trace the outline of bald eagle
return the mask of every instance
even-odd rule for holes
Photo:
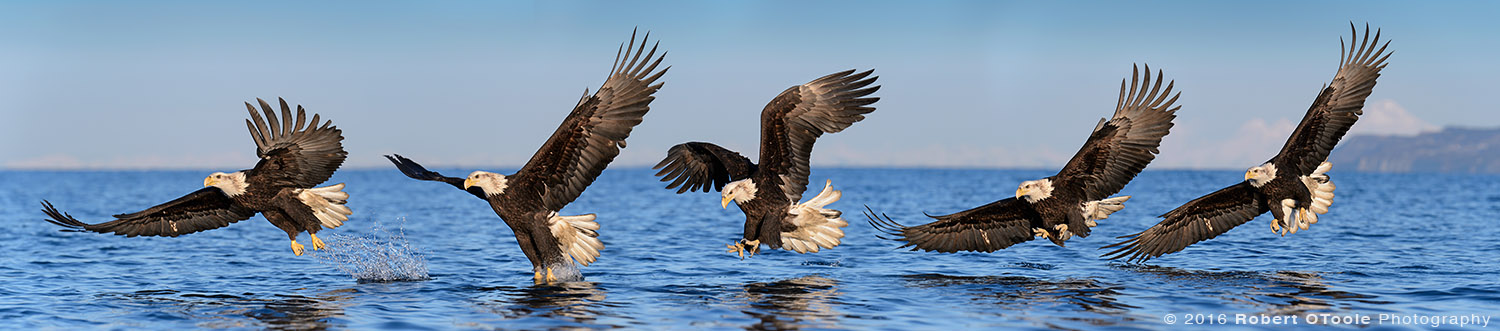
[[[1060,247],[1073,236],[1087,237],[1100,220],[1121,209],[1130,196],[1109,197],[1117,193],[1153,160],[1163,137],[1168,134],[1178,107],[1173,106],[1179,95],[1172,93],[1172,82],[1163,89],[1160,70],[1153,85],[1148,65],[1143,80],[1139,68],[1135,68],[1128,89],[1123,79],[1115,113],[1111,118],[1100,120],[1083,146],[1057,175],[1021,183],[1013,198],[1007,198],[971,209],[943,216],[928,216],[938,221],[919,226],[905,227],[884,215],[884,220],[868,207],[865,213],[872,226],[885,233],[880,238],[906,242],[901,248],[948,253],[962,251],[993,252],[1037,237],[1046,238]]]
[[[649,32],[636,49],[634,33],[628,47],[622,44],[609,77],[592,97],[587,91],[553,134],[519,171],[510,175],[475,170],[465,178],[446,177],[400,155],[385,156],[407,176],[414,179],[445,182],[488,202],[496,214],[511,228],[522,250],[533,266],[534,282],[582,281],[583,277],[574,262],[587,266],[598,258],[605,245],[597,238],[600,227],[593,214],[570,216],[558,215],[559,210],[577,198],[619,153],[632,129],[641,122],[662,83],[654,84],[670,67],[655,71],[665,55],[656,56],[656,45],[643,57]]]
[[[344,183],[323,187],[314,187],[330,178],[347,156],[341,144],[341,131],[329,121],[322,122],[316,113],[308,122],[304,108],[297,106],[295,121],[285,100],[280,100],[280,121],[272,107],[263,100],[257,99],[265,118],[261,117],[256,108],[247,102],[250,117],[246,123],[260,159],[254,168],[230,173],[216,172],[204,179],[204,188],[172,201],[134,213],[114,215],[115,220],[97,224],[87,224],[59,211],[48,201],[42,201],[44,213],[50,217],[47,221],[67,228],[61,231],[111,233],[128,236],[158,236],[171,237],[218,228],[247,219],[259,212],[271,223],[287,233],[293,253],[301,256],[305,247],[295,239],[300,232],[308,232],[314,250],[325,248],[325,244],[315,234],[323,228],[337,228],[353,213],[345,204],[349,194],[342,191]]]
[[[761,141],[759,165],[737,153],[711,143],[689,142],[673,146],[662,161],[654,167],[663,182],[671,181],[667,189],[678,188],[677,192],[721,190],[721,208],[733,200],[746,217],[742,239],[726,246],[742,258],[757,253],[761,244],[777,249],[784,248],[801,253],[815,252],[837,246],[844,234],[840,228],[847,226],[838,210],[823,208],[841,198],[841,192],[831,188],[831,181],[826,182],[820,193],[803,203],[798,203],[809,182],[809,160],[815,140],[823,134],[841,132],[874,110],[870,105],[878,101],[878,97],[865,97],[879,90],[879,86],[870,86],[878,77],[870,76],[873,70],[858,73],[848,70],[821,77],[805,84],[788,88],[766,105],[761,114]]]
[[[1389,55],[1385,50],[1388,43],[1381,44],[1378,29],[1372,42],[1367,24],[1363,38],[1356,49],[1351,40],[1346,50],[1341,39],[1341,65],[1332,82],[1323,88],[1279,154],[1263,164],[1251,168],[1245,173],[1244,181],[1193,200],[1160,216],[1165,219],[1145,231],[1121,237],[1129,239],[1104,248],[1118,248],[1106,254],[1107,258],[1141,262],[1155,257],[1183,250],[1188,245],[1212,238],[1269,211],[1275,217],[1269,227],[1280,234],[1294,233],[1318,221],[1318,215],[1326,213],[1332,202],[1335,187],[1327,173],[1332,165],[1326,161],[1330,152],[1360,116],[1365,101],[1372,91]],[[1361,38],[1351,23],[1353,38]]]

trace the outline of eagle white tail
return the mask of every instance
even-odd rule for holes
[[[1106,219],[1113,213],[1123,209],[1123,203],[1129,200],[1132,196],[1122,196],[1087,202],[1082,205],[1083,213],[1085,220],[1085,224],[1090,227],[1095,227],[1098,225],[1096,221]]]
[[[548,216],[548,227],[552,234],[556,237],[561,250],[573,260],[586,267],[600,256],[600,250],[605,249],[603,244],[597,237],[600,226],[595,220],[597,214],[588,214],[572,216],[562,216],[553,211]]]
[[[323,226],[330,229],[339,227],[348,220],[348,216],[352,214],[352,210],[344,205],[349,195],[342,191],[344,183],[338,184],[324,187],[307,189],[299,189],[294,192],[299,200],[309,207]]]
[[[817,252],[821,249],[829,249],[839,245],[844,234],[841,228],[849,225],[841,217],[841,211],[822,208],[841,199],[841,191],[833,190],[829,179],[821,192],[816,196],[804,203],[791,205],[788,212],[791,217],[790,221],[797,229],[793,231],[781,233],[783,248],[801,253]]]
[[[1330,162],[1322,162],[1310,175],[1299,177],[1306,186],[1312,198],[1309,209],[1312,213],[1299,213],[1297,219],[1299,228],[1303,229],[1307,229],[1308,225],[1318,223],[1318,215],[1327,213],[1334,197],[1334,191],[1336,187],[1326,172],[1330,170],[1332,166]]]

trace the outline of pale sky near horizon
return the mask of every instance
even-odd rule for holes
[[[51,1],[0,3],[0,169],[243,169],[254,165],[254,146],[245,130],[243,102],[282,97],[334,121],[344,132],[349,168],[389,167],[381,154],[400,153],[430,166],[511,167],[525,163],[569,111],[585,88],[596,89],[606,76],[617,49],[637,26],[667,51],[665,85],[614,166],[650,166],[674,143],[708,140],[752,156],[758,152],[759,111],[777,92],[845,68],[875,69],[882,87],[874,114],[844,132],[822,137],[812,155],[815,166],[1054,168],[1067,161],[1099,119],[1112,113],[1121,79],[1129,76],[1132,64],[1149,64],[1177,82],[1182,110],[1152,169],[1244,169],[1272,157],[1338,64],[1340,38],[1349,38],[1348,22],[1380,28],[1393,53],[1354,133],[1411,134],[1445,126],[1500,127],[1500,99],[1492,98],[1500,71],[1496,2],[1275,1],[1238,2],[768,1],[746,2],[344,2]]]

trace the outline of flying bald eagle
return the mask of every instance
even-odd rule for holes
[[[1335,187],[1326,173],[1332,167],[1326,160],[1331,151],[1362,113],[1364,102],[1372,91],[1389,55],[1385,50],[1388,43],[1381,44],[1378,29],[1372,42],[1367,24],[1363,38],[1356,49],[1351,41],[1346,50],[1341,39],[1341,66],[1330,84],[1324,87],[1278,155],[1261,165],[1250,168],[1245,174],[1244,181],[1198,198],[1160,216],[1166,219],[1143,232],[1120,237],[1129,239],[1104,248],[1120,247],[1104,255],[1109,258],[1140,262],[1184,249],[1188,245],[1212,238],[1269,211],[1275,217],[1269,227],[1279,234],[1294,233],[1318,221],[1318,215],[1326,213],[1332,202]],[[1351,25],[1352,38],[1360,38],[1358,31]]]
[[[305,247],[295,239],[300,232],[308,232],[314,250],[323,249],[325,245],[315,234],[324,227],[337,228],[353,213],[345,204],[349,194],[342,191],[343,183],[319,188],[313,187],[328,180],[347,157],[341,143],[341,131],[329,121],[320,123],[319,115],[315,114],[309,122],[302,106],[297,106],[295,122],[287,102],[280,100],[280,121],[272,107],[263,100],[257,99],[265,118],[261,117],[256,108],[247,102],[250,118],[245,120],[260,159],[254,168],[230,173],[216,172],[204,179],[204,188],[172,201],[134,213],[114,215],[115,220],[97,224],[87,224],[59,211],[47,200],[42,203],[49,222],[65,227],[64,231],[110,233],[128,236],[158,236],[171,237],[223,227],[232,223],[248,219],[259,212],[271,223],[287,233],[293,253],[301,256]]]
[[[622,44],[609,77],[591,97],[586,91],[573,110],[524,167],[514,174],[506,175],[476,170],[466,178],[445,177],[399,155],[385,156],[407,176],[415,179],[445,182],[487,201],[495,212],[513,231],[522,250],[533,265],[534,282],[581,281],[583,277],[574,262],[587,266],[596,260],[604,246],[598,238],[599,224],[595,222],[595,214],[571,216],[558,215],[558,211],[578,197],[619,153],[632,129],[641,122],[662,83],[654,84],[670,67],[655,71],[665,55],[655,57],[656,45],[643,57],[649,32],[637,49],[634,32],[628,47]]]
[[[948,253],[963,251],[993,252],[1038,237],[1046,238],[1060,247],[1073,236],[1087,237],[1100,220],[1121,209],[1130,196],[1113,197],[1154,159],[1162,138],[1168,134],[1178,107],[1172,107],[1179,95],[1172,93],[1172,82],[1163,89],[1160,70],[1153,85],[1148,65],[1143,80],[1137,67],[1128,88],[1123,79],[1116,109],[1112,117],[1100,120],[1083,146],[1058,174],[1047,178],[1022,182],[1013,198],[1007,198],[971,209],[943,216],[928,216],[938,221],[918,226],[904,227],[886,216],[883,220],[867,207],[866,215],[872,225],[886,234],[880,238],[906,242],[901,248]]]
[[[772,100],[761,112],[761,145],[758,165],[736,152],[705,142],[688,142],[671,147],[665,159],[655,166],[662,182],[671,181],[666,189],[679,188],[677,192],[721,190],[721,208],[733,200],[746,216],[743,239],[727,245],[730,252],[736,252],[741,258],[758,253],[761,243],[775,249],[784,248],[800,253],[815,252],[837,246],[844,234],[840,228],[847,226],[838,210],[822,208],[841,198],[841,192],[831,189],[831,181],[826,182],[821,192],[806,202],[797,204],[809,183],[809,160],[815,140],[823,134],[840,132],[875,110],[871,105],[880,99],[866,96],[877,91],[879,86],[867,87],[878,78],[870,76],[873,70],[858,73],[849,70],[821,77],[806,84],[790,87]]]

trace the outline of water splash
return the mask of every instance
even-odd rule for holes
[[[425,256],[406,239],[403,226],[398,226],[395,233],[388,232],[382,226],[379,221],[375,221],[369,234],[360,236],[352,236],[340,234],[331,234],[325,242],[328,246],[312,255],[321,263],[332,266],[347,273],[360,282],[378,282],[417,281],[429,279]],[[406,218],[399,218],[400,224],[404,225]]]

